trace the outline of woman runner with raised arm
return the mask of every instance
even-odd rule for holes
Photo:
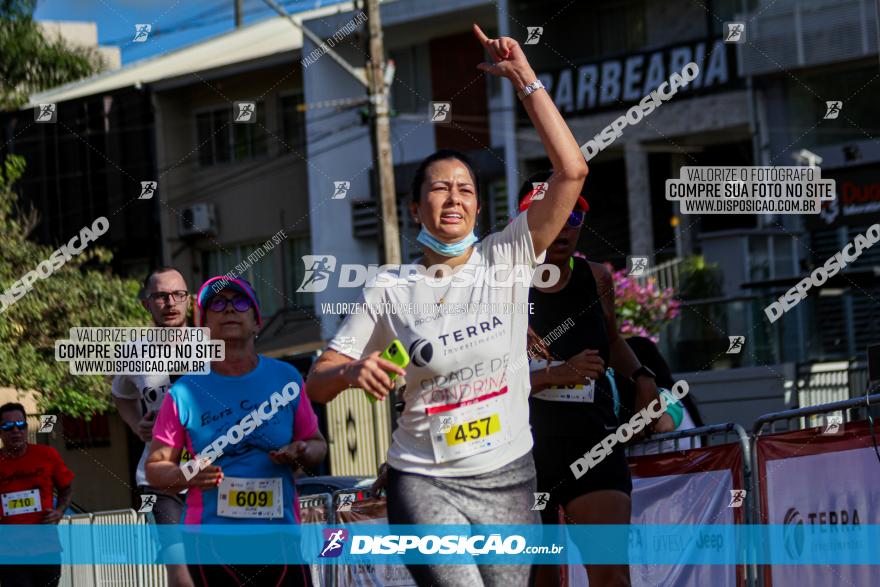
[[[517,42],[510,38],[490,39],[474,24],[473,31],[495,63],[481,63],[476,68],[511,81],[541,139],[556,172],[545,198],[504,228],[479,242],[473,231],[480,211],[478,179],[466,156],[452,151],[441,150],[421,162],[414,178],[410,213],[423,228],[418,238],[424,252],[418,264],[425,267],[445,265],[445,284],[455,275],[487,275],[503,267],[525,269],[528,278],[493,286],[490,279],[456,287],[456,281],[438,288],[435,277],[421,274],[399,280],[393,287],[366,287],[362,299],[370,309],[380,304],[427,306],[435,311],[414,315],[399,312],[350,314],[312,369],[305,389],[312,400],[326,404],[347,388],[358,388],[383,401],[394,387],[388,374],[406,375],[405,405],[388,454],[388,519],[391,524],[538,524],[541,520],[532,508],[536,483],[528,411],[529,377],[510,375],[526,366],[527,312],[495,313],[481,308],[482,304],[527,304],[532,273],[567,219],[587,173],[587,165],[574,137],[530,66]],[[527,585],[530,569],[529,565],[410,565],[419,586]],[[399,340],[413,358],[406,371],[378,356],[395,340]],[[477,311],[465,313],[445,312],[442,307],[453,304],[479,304]]]

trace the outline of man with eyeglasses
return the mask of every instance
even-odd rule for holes
[[[171,377],[167,374],[115,375],[112,386],[112,398],[121,416],[131,429],[145,444],[135,475],[138,488],[142,495],[152,494],[156,496],[152,510],[153,515],[157,524],[179,524],[182,516],[185,493],[149,486],[145,472],[145,464],[156,416],[167,392],[176,377]],[[187,312],[190,296],[186,282],[180,272],[170,267],[158,267],[144,279],[142,305],[149,312],[155,327],[182,328],[187,326]],[[169,587],[191,587],[193,584],[186,565],[166,565]]]
[[[72,480],[74,476],[55,449],[47,445],[31,444],[27,442],[27,424],[25,408],[19,403],[6,403],[0,407],[0,440],[3,446],[0,450],[0,524],[58,524],[72,500]],[[21,564],[11,565],[0,565],[0,586],[5,587],[54,587],[58,584],[61,572],[60,561],[61,546],[59,540],[28,540],[20,535],[10,536],[8,531],[1,531],[6,538],[15,543],[15,554],[20,557]],[[56,564],[25,564],[27,555],[40,555],[58,559]],[[1,556],[10,556],[9,552],[0,552]],[[58,503],[53,503],[55,491]]]

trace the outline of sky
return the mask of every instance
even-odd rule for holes
[[[34,17],[38,20],[92,21],[97,23],[99,44],[120,46],[123,65],[148,57],[165,53],[226,32],[234,28],[234,0],[38,0]],[[242,0],[245,25],[273,16],[277,14],[262,0]],[[335,3],[331,0],[275,0],[290,13]],[[136,24],[150,24],[152,28],[151,37],[145,42],[133,42]]]

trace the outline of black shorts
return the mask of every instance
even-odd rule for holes
[[[632,488],[631,476],[623,445],[616,444],[611,453],[579,478],[575,478],[571,468],[572,463],[583,456],[610,434],[614,434],[620,423],[611,403],[601,400],[594,404],[551,401],[532,398],[530,404],[534,445],[533,452],[537,474],[537,492],[549,492],[549,502],[541,512],[543,523],[548,524],[558,524],[558,506],[565,506],[576,497],[600,490],[616,490],[631,496]]]
[[[140,495],[149,494],[156,495],[156,500],[151,511],[156,525],[180,525],[182,522],[185,494],[166,494],[148,486],[139,486]],[[183,538],[179,531],[167,528],[157,534],[160,545],[157,562],[176,563],[178,559],[183,560]],[[140,506],[140,502],[136,508]]]
[[[61,555],[59,552],[55,561],[49,564],[27,564],[26,557],[22,557],[21,564],[15,565],[0,565],[0,586],[5,587],[56,587],[59,583],[61,576]]]
[[[180,524],[185,503],[185,494],[167,494],[148,486],[138,486],[140,495],[148,494],[152,494],[156,495],[156,501],[152,509],[153,516],[156,524]]]
[[[0,566],[0,584],[3,587],[54,587],[58,585],[61,575],[61,564],[53,565],[41,564],[39,565],[4,565]]]
[[[218,556],[210,536],[201,536],[192,544],[187,544],[188,569],[195,587],[239,587],[243,586],[302,587],[313,587],[309,565],[300,564],[218,564]],[[275,544],[276,553],[263,552],[267,560],[283,560],[282,552],[296,551],[301,548],[298,540]]]

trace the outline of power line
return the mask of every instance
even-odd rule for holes
[[[159,37],[201,28],[205,28],[223,22],[229,22],[230,30],[234,30],[234,16],[232,0],[221,0],[213,7],[192,15],[188,16],[183,20],[175,22],[167,26],[158,27],[149,33],[153,37]],[[250,17],[263,14],[269,19],[271,12],[260,0],[252,0],[249,7],[246,3],[243,12],[243,20],[248,21]],[[101,41],[100,45],[116,46],[123,50],[134,49],[133,34],[128,36],[110,40]],[[321,1],[288,0],[282,3],[285,7],[300,4],[309,6],[296,7],[294,13],[319,7],[325,3]],[[244,27],[259,21],[254,20],[245,23]],[[338,2],[334,1],[326,4],[334,4]]]

